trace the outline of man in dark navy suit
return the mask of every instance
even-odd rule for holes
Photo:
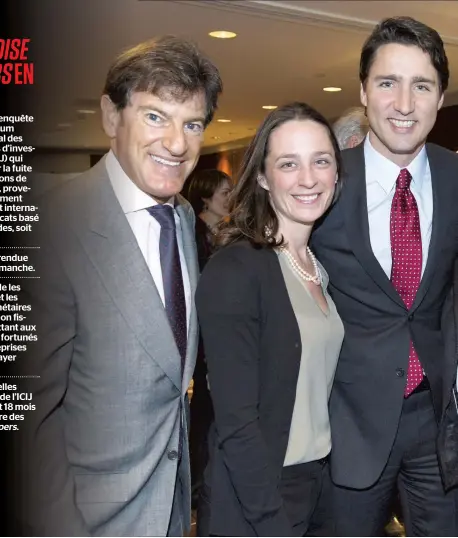
[[[457,536],[454,493],[446,494],[439,470],[436,445],[439,421],[450,401],[451,390],[456,378],[456,354],[446,352],[441,320],[444,302],[452,286],[453,265],[458,253],[458,155],[440,147],[425,143],[443,101],[449,78],[448,63],[442,40],[436,31],[408,17],[383,20],[368,38],[362,50],[360,66],[361,102],[366,109],[370,130],[362,145],[344,152],[345,177],[342,196],[314,235],[314,250],[330,275],[330,289],[345,326],[345,336],[330,402],[333,444],[331,461],[336,531],[338,536],[379,536],[388,518],[394,489],[399,488],[407,534],[421,536]]]

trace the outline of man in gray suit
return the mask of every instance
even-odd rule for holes
[[[101,103],[104,130],[110,139],[111,150],[93,168],[42,198],[38,250],[34,262],[39,280],[31,280],[28,289],[33,318],[38,324],[38,343],[29,345],[28,373],[42,376],[30,384],[38,410],[30,415],[23,429],[21,470],[24,475],[18,514],[27,535],[98,536],[179,536],[190,527],[190,487],[187,420],[187,389],[193,373],[197,342],[197,322],[193,299],[198,273],[192,208],[178,193],[198,161],[204,129],[212,119],[222,87],[218,69],[192,44],[172,36],[143,43],[119,56],[109,70]]]

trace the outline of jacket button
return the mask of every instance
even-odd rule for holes
[[[401,377],[400,378],[404,377],[405,373],[405,370],[401,368],[397,368],[396,371],[396,373],[397,377]]]
[[[172,461],[177,459],[178,455],[177,451],[173,450],[172,450],[168,452],[168,456],[167,454],[169,460],[173,460]]]
[[[414,318],[414,314],[409,314],[408,319],[410,321],[412,321]]]

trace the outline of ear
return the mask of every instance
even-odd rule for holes
[[[116,138],[117,129],[120,121],[120,112],[116,108],[116,107],[107,94],[101,97],[102,124],[105,132],[110,139]]]
[[[360,100],[363,106],[366,107],[367,107],[367,96],[366,92],[362,83],[360,85]]]
[[[442,93],[442,94],[439,101],[438,106],[438,110],[440,110],[443,104],[444,100],[444,93]]]
[[[257,179],[257,181],[260,186],[267,191],[270,191],[270,189],[267,183],[267,181],[264,175],[260,174],[258,174]]]

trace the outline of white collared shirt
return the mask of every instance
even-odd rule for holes
[[[106,158],[106,168],[116,196],[129,223],[152,276],[156,287],[163,303],[165,305],[162,271],[160,262],[159,245],[161,227],[158,221],[150,215],[146,208],[156,205],[156,201],[144,192],[127,176],[111,149]],[[187,326],[189,332],[189,324],[191,308],[191,290],[188,271],[184,254],[180,217],[174,209],[178,246],[182,272],[187,316]],[[166,202],[173,207],[173,198]]]
[[[390,278],[392,262],[390,232],[390,220],[391,206],[396,187],[396,181],[401,168],[375,150],[370,142],[368,135],[365,140],[364,147],[368,216],[371,247],[375,256],[388,278]],[[433,208],[431,173],[425,147],[423,147],[417,156],[407,167],[412,177],[410,188],[418,206],[422,244],[422,276],[426,265],[431,235]]]

